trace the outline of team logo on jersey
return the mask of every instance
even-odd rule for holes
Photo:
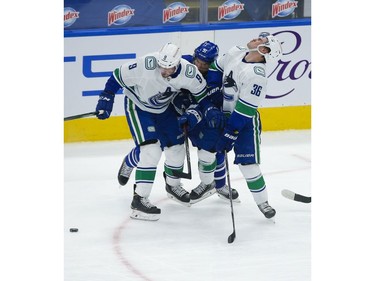
[[[79,17],[79,12],[78,12],[74,9],[70,7],[65,7],[64,10],[64,28],[67,27],[68,27],[75,23],[75,22]]]
[[[194,78],[196,76],[196,72],[195,68],[191,65],[187,64],[189,65],[186,65],[185,75],[189,78]]]
[[[145,59],[145,68],[148,70],[152,70],[156,69],[157,66],[157,62],[155,57],[153,56],[147,56]]]
[[[291,14],[295,9],[298,5],[298,1],[288,0],[277,0],[277,2],[272,5],[272,18],[277,17],[275,16],[281,17],[285,17]]]
[[[163,9],[163,23],[170,22],[178,22],[182,20],[186,15],[188,12],[189,14],[189,7],[184,4],[185,3],[180,2],[176,2],[169,5],[168,5],[166,9]]]
[[[254,69],[255,74],[261,75],[261,76],[265,77],[266,75],[265,76],[265,72],[264,68],[257,66],[255,66]]]
[[[233,88],[237,93],[238,89],[236,82],[233,78],[233,73],[232,71],[226,76],[225,76],[223,85],[224,85],[225,88]]]
[[[135,9],[130,9],[132,8],[127,5],[118,5],[108,12],[108,26],[115,25],[122,25],[128,22],[135,14]]]
[[[149,103],[157,107],[162,107],[167,104],[172,97],[177,94],[177,92],[171,90],[171,87],[168,87],[165,92],[162,93],[160,92],[150,98],[149,99]]]
[[[235,18],[240,14],[243,9],[244,11],[244,4],[239,1],[235,0],[229,0],[225,2],[222,5],[218,7],[218,20],[224,19],[226,20],[230,20]]]

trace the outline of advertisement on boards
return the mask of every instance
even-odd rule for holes
[[[211,40],[219,46],[221,55],[235,45],[245,46],[248,41],[257,37],[260,32],[266,31],[278,37],[282,43],[283,51],[283,58],[278,62],[267,66],[269,80],[267,97],[261,107],[274,107],[311,105],[311,45],[310,26],[296,26],[291,27],[254,28],[244,29],[233,29],[210,31],[138,34],[105,36],[75,37],[64,39],[64,88],[64,114],[67,116],[94,110],[98,96],[103,89],[106,82],[113,70],[127,61],[157,50],[167,42],[173,42],[181,46],[183,54],[191,54],[196,46],[206,40]],[[124,116],[123,103],[123,94],[117,93],[112,116]]]
[[[75,30],[103,28],[108,29],[155,26],[171,26],[191,24],[198,24],[217,23],[224,24],[234,22],[244,22],[288,19],[305,18],[304,1],[284,0],[240,0],[204,1],[194,0],[178,1],[156,0],[150,1],[128,0],[124,1],[112,0],[64,0],[64,30]]]

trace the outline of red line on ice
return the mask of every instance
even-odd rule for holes
[[[133,220],[133,219],[129,217],[123,221],[122,224],[117,227],[113,235],[113,247],[115,252],[117,256],[120,260],[122,264],[137,276],[146,281],[152,281],[152,279],[151,279],[145,275],[139,270],[126,258],[123,255],[121,247],[121,237],[129,222]],[[166,198],[156,202],[156,204],[169,199]]]

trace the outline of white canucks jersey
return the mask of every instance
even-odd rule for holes
[[[244,58],[249,50],[245,47],[234,46],[227,53],[219,58],[215,63],[216,67],[223,72],[223,92],[224,98],[223,107],[223,111],[228,114],[233,112],[234,110],[240,114],[249,117],[255,115],[257,109],[266,95],[267,80],[266,67],[264,63],[252,63],[246,62]]]
[[[167,78],[163,78],[157,63],[157,53],[155,52],[138,58],[134,61],[124,64],[120,67],[114,70],[113,74],[118,83],[123,87],[123,93],[127,96],[140,108],[145,111],[153,113],[160,113],[165,111],[172,100],[182,88],[188,90],[195,95],[202,95],[206,87],[206,83],[196,66],[181,58],[181,62],[176,73]]]

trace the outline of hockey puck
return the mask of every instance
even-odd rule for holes
[[[78,232],[78,228],[70,228],[70,232]]]

